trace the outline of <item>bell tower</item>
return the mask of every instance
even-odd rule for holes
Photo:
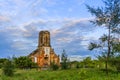
[[[51,47],[50,42],[50,32],[48,31],[40,31],[39,34],[38,43],[38,47]]]

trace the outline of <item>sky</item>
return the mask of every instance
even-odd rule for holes
[[[61,55],[61,54],[64,48],[68,56],[79,56],[83,57],[88,56],[95,57],[95,56],[97,52],[95,51],[89,51],[87,47],[90,41],[95,41],[104,33],[104,29],[100,27],[96,26],[91,23],[90,24],[90,20],[94,19],[94,15],[93,17],[88,11],[85,5],[86,4],[90,5],[94,7],[100,6],[104,6],[101,0],[0,0],[0,58],[9,57],[14,55],[15,56],[24,56],[29,55],[32,51],[36,49],[38,45],[38,33],[43,30],[47,30],[50,31],[51,35],[51,44],[54,49],[56,53],[56,54]]]

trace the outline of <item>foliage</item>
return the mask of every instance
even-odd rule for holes
[[[94,68],[94,64],[95,65],[91,59],[91,57],[85,57],[87,58],[83,59],[84,60],[80,62],[80,67],[87,68]]]
[[[63,52],[61,56],[61,62],[62,60],[61,64],[61,68],[64,69],[68,69],[68,64],[67,59],[67,55],[64,49]]]
[[[100,46],[101,45],[91,42],[88,47],[89,50],[93,50],[95,48],[99,48]]]
[[[1,58],[0,61],[0,68],[2,68],[2,66],[3,66],[5,61],[9,59],[3,58]]]
[[[103,48],[103,46],[105,47],[108,49],[104,52],[101,53],[107,53],[106,58],[106,67],[105,65],[106,69],[106,73],[108,74],[107,68],[108,70],[108,64],[109,58],[111,55],[111,53],[115,54],[114,53],[111,48],[112,48],[114,49],[113,44],[112,46],[111,40],[112,42],[111,34],[113,33],[117,35],[118,34],[119,36],[120,32],[120,25],[119,27],[120,21],[120,0],[106,0],[106,1],[104,0],[105,7],[101,7],[93,8],[88,5],[86,5],[88,9],[88,10],[91,14],[95,16],[95,19],[92,21],[90,21],[96,25],[100,26],[105,25],[103,26],[107,27],[108,31],[108,35],[103,37],[101,40],[103,44],[104,43],[107,41],[107,46],[105,45],[104,44],[102,47]],[[98,45],[94,43],[90,43],[89,48],[89,50],[93,50],[94,48],[98,48],[101,47],[101,44],[99,47],[98,46]],[[119,49],[115,48],[115,49],[118,49],[116,50],[113,51],[117,51]]]
[[[16,68],[17,67],[22,69],[26,69],[31,68],[35,66],[36,66],[36,64],[32,62],[32,60],[26,56],[22,56],[14,59],[15,61]]]
[[[106,27],[110,27],[109,26],[112,27],[111,28],[113,32],[117,31],[116,32],[120,30],[118,29],[120,29],[118,25],[120,24],[120,1],[118,0],[105,0],[103,1],[105,5],[105,7],[101,7],[93,8],[88,5],[86,5],[88,9],[89,12],[97,18],[93,21],[92,22],[97,25],[101,26],[101,25],[105,24],[107,25]],[[110,25],[108,26],[108,24],[107,26],[108,23]]]
[[[120,73],[118,73],[118,74],[114,72],[110,72],[110,75],[106,76],[105,77],[105,73],[103,71],[96,69],[92,69],[84,68],[86,69],[81,68],[79,69],[70,69],[64,70],[50,71],[52,70],[39,71],[35,69],[27,70],[27,71],[22,69],[21,71],[21,69],[17,69],[13,77],[1,76],[0,75],[0,80],[119,80],[120,78]]]
[[[116,42],[118,43],[113,44],[113,51],[118,53],[119,51],[120,53],[120,42]]]
[[[59,68],[59,66],[53,62],[51,62],[51,64],[50,68],[53,70],[58,70]]]
[[[2,70],[3,70],[3,74],[7,76],[13,76],[14,72],[14,65],[11,60],[6,60],[4,63]]]
[[[119,71],[120,73],[120,55],[118,55],[110,59],[110,61],[111,65],[116,67],[117,71]]]
[[[78,68],[76,69],[80,68],[80,62],[78,61],[73,61],[69,62],[69,67],[70,69],[74,68]]]
[[[76,63],[76,68],[80,68],[79,63]]]

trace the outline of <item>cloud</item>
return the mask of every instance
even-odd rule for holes
[[[90,56],[91,52],[87,49],[88,47],[88,45],[90,41],[94,41],[98,39],[105,31],[104,29],[95,27],[95,26],[90,23],[89,24],[89,19],[83,19],[77,20],[71,19],[67,19],[62,27],[58,29],[53,30],[53,32],[51,32],[53,36],[52,37],[52,43],[56,51],[60,54],[61,50],[62,51],[61,49],[66,49],[69,55],[87,55],[89,54]],[[102,34],[99,34],[99,31],[104,31],[100,33]],[[97,35],[94,35],[95,34]]]
[[[4,30],[8,25],[12,25],[10,24],[11,22],[11,18],[8,16],[0,15],[0,32],[4,32]]]
[[[97,38],[101,35],[97,35],[100,33],[97,33],[98,29],[97,29],[90,24],[89,21],[92,18],[84,18],[80,19],[81,17],[89,17],[85,11],[83,11],[84,7],[86,7],[80,4],[83,4],[85,0],[60,0],[0,0],[0,37],[2,41],[1,43],[0,41],[0,47],[2,46],[4,48],[0,48],[0,52],[1,51],[7,55],[13,54],[20,55],[26,54],[26,55],[33,51],[33,50],[37,48],[38,39],[38,35],[39,31],[44,30],[49,30],[51,34],[51,43],[53,48],[55,48],[55,52],[58,54],[61,54],[62,49],[66,49],[69,54],[74,55],[74,54],[79,55],[81,54],[82,55],[89,53],[89,51],[87,51],[87,44],[88,44],[90,40],[97,40]],[[93,33],[97,34],[95,35],[91,34]]]
[[[10,18],[9,17],[0,15],[0,22],[6,22],[10,21]]]
[[[86,48],[83,47],[88,45],[83,42],[87,42],[87,41],[89,42],[87,38],[86,40],[84,36],[94,30],[94,27],[90,24],[88,20],[82,19],[84,20],[79,19],[81,20],[72,20],[68,19],[67,21],[66,19],[64,24],[61,28],[51,31],[51,32],[53,36],[52,37],[52,44],[54,45],[58,45],[54,47],[56,48],[54,49],[58,50],[58,48],[60,53],[61,49],[66,49],[68,52],[70,56],[70,54],[72,55],[76,54],[80,54],[82,55],[86,53],[79,53],[82,52],[86,52],[87,55],[89,51],[86,51]],[[90,26],[92,27],[89,27]]]
[[[81,61],[87,57],[92,56],[90,55],[81,56],[79,55],[70,55],[72,56],[68,56],[68,59],[71,61]]]
[[[19,55],[18,51],[23,54],[20,55],[23,55],[24,52],[27,55],[35,49],[37,48],[38,44],[38,35],[39,31],[44,30],[49,30],[51,33],[51,42],[52,46],[57,54],[61,54],[62,49],[65,49],[69,55],[80,55],[82,56],[91,54],[89,53],[91,52],[87,50],[87,46],[90,40],[95,40],[97,39],[92,37],[94,36],[88,34],[96,31],[96,29],[90,22],[89,24],[89,19],[74,19],[69,18],[65,19],[62,19],[64,20],[58,19],[53,19],[45,20],[41,19],[36,21],[31,21],[27,23],[22,24],[19,26],[9,26],[5,28],[4,27],[4,32],[0,32],[0,34],[4,34],[6,37],[3,38],[8,40],[9,41],[4,41],[4,43],[10,42],[9,49],[13,52],[12,50],[16,51],[14,53],[14,54]],[[60,25],[57,27],[55,26]],[[7,43],[6,46],[8,46]]]

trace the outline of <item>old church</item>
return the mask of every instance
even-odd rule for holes
[[[60,63],[59,56],[55,54],[54,50],[51,46],[50,41],[50,32],[48,31],[40,31],[39,34],[38,44],[38,48],[35,50],[30,54],[29,55],[29,56],[32,60],[33,62],[37,63],[39,67],[49,67],[51,63],[53,63],[54,61],[54,63],[59,65]]]

